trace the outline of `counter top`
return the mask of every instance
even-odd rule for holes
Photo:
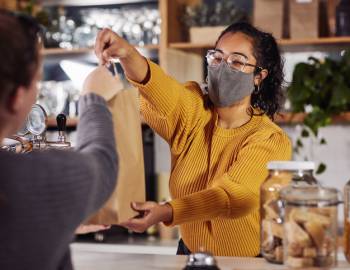
[[[73,244],[71,247],[73,264],[76,270],[113,270],[117,269],[126,270],[181,270],[185,266],[186,256],[167,255],[155,254],[135,254],[118,252],[118,248],[122,246],[112,248],[115,245],[111,245],[107,248],[100,245],[98,249],[90,244]],[[268,263],[263,258],[250,258],[228,257],[216,257],[220,270],[250,270],[254,269],[265,270],[283,270],[288,268],[281,265],[276,265]],[[350,265],[341,258],[336,269],[349,269]]]

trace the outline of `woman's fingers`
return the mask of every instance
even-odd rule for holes
[[[112,58],[126,58],[128,51],[128,47],[130,47],[129,43],[128,43],[122,38],[111,30],[106,28],[99,32],[96,39],[95,48],[95,53],[98,58],[101,65],[105,65]]]
[[[111,58],[125,58],[127,55],[127,50],[119,44],[116,42],[114,43],[103,51],[102,56],[103,59],[108,62]]]
[[[140,211],[149,211],[153,208],[158,205],[157,203],[148,201],[149,202],[142,202],[144,203],[138,202],[132,202],[131,204],[131,208],[134,210],[139,212]]]
[[[106,64],[102,56],[102,54],[105,48],[108,47],[111,42],[110,37],[111,39],[110,34],[111,36],[110,30],[105,28],[98,33],[95,44],[95,53],[99,60],[102,65]]]
[[[75,233],[78,234],[85,234],[94,232],[98,232],[98,231],[110,229],[111,226],[107,225],[81,225],[76,229]]]
[[[125,222],[120,223],[120,225],[126,228],[135,232],[142,233],[146,231],[150,225],[149,224],[146,218],[143,218],[139,219],[131,219]]]

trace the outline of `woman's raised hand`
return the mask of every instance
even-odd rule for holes
[[[109,29],[105,28],[99,32],[96,39],[95,48],[95,53],[99,60],[100,65],[105,65],[109,62],[115,59],[119,60],[122,66],[127,77],[132,80],[138,82],[142,82],[146,78],[148,71],[148,64],[145,58],[137,51],[135,47],[130,44],[124,39]]]

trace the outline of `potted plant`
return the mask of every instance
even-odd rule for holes
[[[293,81],[288,90],[288,96],[291,103],[292,110],[295,114],[301,112],[306,113],[303,123],[303,127],[300,136],[297,140],[294,149],[297,154],[303,146],[302,138],[311,138],[317,141],[321,144],[326,144],[326,140],[319,135],[319,128],[330,125],[333,117],[342,113],[350,111],[350,51],[343,51],[340,60],[335,60],[328,57],[322,61],[311,56],[308,63],[300,63],[296,65],[293,75]],[[319,174],[325,171],[327,165],[320,163],[317,172]]]
[[[214,44],[217,38],[222,31],[229,25],[235,22],[244,21],[248,21],[248,17],[245,11],[240,9],[235,6],[234,1],[230,0],[218,0],[210,2],[211,1],[203,1],[203,3],[193,6],[184,6],[184,12],[183,21],[186,26],[189,30],[190,34],[190,42],[195,43],[207,43]]]

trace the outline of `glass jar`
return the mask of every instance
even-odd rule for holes
[[[327,188],[319,186],[296,186],[291,185],[281,190],[281,197],[285,208],[283,229],[284,237],[284,261],[285,265],[291,268],[324,267],[331,267],[336,265],[337,259],[337,228],[338,216],[339,192],[333,188]]]
[[[344,248],[345,256],[348,262],[350,262],[350,181],[348,181],[344,189]]]
[[[313,171],[316,165],[312,162],[282,161],[274,161],[268,163],[269,175],[261,187],[260,192],[260,206],[261,228],[261,254],[268,262],[283,264],[283,207],[282,202],[280,199],[280,192],[282,188],[287,186],[291,182],[296,183],[303,183],[309,185],[317,184],[316,180],[313,176]]]

